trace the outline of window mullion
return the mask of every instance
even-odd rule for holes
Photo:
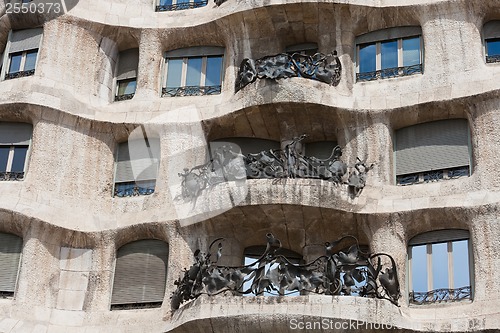
[[[403,55],[403,39],[401,38],[397,40],[398,58],[398,67],[403,67],[404,62]]]
[[[381,55],[381,44],[382,43],[378,42],[376,44],[376,70],[381,70],[381,62],[382,64]]]
[[[447,243],[448,261],[448,288],[450,289],[454,289],[454,280],[453,271],[454,273],[453,266],[453,242],[449,242]]]
[[[23,72],[24,70],[26,61],[27,53],[25,50],[22,54],[20,63],[19,72]]]
[[[428,244],[426,245],[427,255],[427,281],[428,291],[434,290],[433,289],[433,283],[432,264],[432,244]]]
[[[10,145],[9,153],[7,161],[6,172],[10,172],[11,170],[14,157],[15,146],[13,144],[11,147]]]
[[[206,78],[207,62],[207,57],[205,56],[206,57],[202,57],[202,62],[201,71],[200,76],[201,74],[200,81],[200,87],[201,87],[205,86]]]
[[[188,62],[189,58],[185,57],[187,58],[183,58],[182,74],[181,79],[181,87],[185,87],[186,85],[187,72]]]
[[[412,263],[413,265],[412,261],[413,253],[412,255],[413,249],[413,247],[410,247],[408,253],[408,284],[409,288],[407,288],[411,291],[415,291],[413,289],[413,280],[412,276],[413,274]]]

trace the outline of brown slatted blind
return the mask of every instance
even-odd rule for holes
[[[29,145],[32,133],[32,124],[24,123],[0,122],[0,145]]]
[[[158,139],[148,139],[149,148],[145,140],[133,140],[119,144],[117,156],[116,172],[115,177],[115,183],[125,182],[129,182],[137,180],[155,180],[157,176],[158,166],[160,154],[160,144]]]
[[[120,52],[119,57],[118,63],[117,80],[121,80],[133,78],[137,78],[137,72],[139,56],[139,50],[140,49],[136,48],[131,49]]]
[[[43,32],[42,28],[37,28],[33,29],[28,29],[13,31],[11,37],[11,42],[9,52],[10,53],[20,52],[39,48],[41,37]]]
[[[395,136],[396,158],[396,175],[401,175],[466,166],[470,165],[469,149],[468,122],[464,119],[452,119],[420,124],[404,128],[397,131]]]
[[[140,303],[162,302],[164,298],[166,280],[168,257],[168,246],[165,242],[158,240],[140,240],[124,245],[117,251],[117,255],[112,296],[111,305]]]
[[[16,284],[22,248],[22,238],[12,234],[0,233],[0,291],[7,292],[14,292]]]
[[[324,141],[320,142],[316,142],[306,143],[305,146],[305,155],[309,157],[315,157],[319,159],[326,159],[330,157],[333,151],[333,150],[337,145],[338,144],[334,141]]]
[[[412,246],[426,244],[437,243],[460,240],[469,239],[469,231],[460,229],[447,229],[443,230],[439,230],[427,232],[418,235],[414,237],[409,241],[409,245]]]
[[[490,21],[483,25],[483,37],[486,39],[492,38],[496,38],[500,37],[500,21],[498,20],[493,20],[495,21]]]

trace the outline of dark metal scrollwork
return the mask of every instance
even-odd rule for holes
[[[0,181],[14,181],[23,180],[24,178],[24,172],[0,172]]]
[[[282,296],[290,292],[311,293],[341,296],[345,295],[386,299],[396,305],[400,295],[400,288],[395,261],[390,255],[383,253],[370,254],[362,251],[356,238],[352,236],[345,236],[333,242],[325,243],[325,255],[321,256],[309,263],[303,264],[294,264],[278,252],[281,247],[281,242],[271,234],[267,234],[267,246],[263,254],[251,264],[234,267],[220,266],[216,264],[222,253],[222,244],[218,243],[216,258],[212,261],[210,252],[213,245],[222,239],[217,239],[210,245],[208,253],[202,253],[199,249],[194,253],[195,263],[185,272],[183,277],[174,282],[177,288],[173,293],[171,300],[172,309],[177,310],[183,302],[195,299],[203,294],[216,295],[226,291],[230,291],[238,295],[252,294],[261,295],[265,292],[270,292]],[[356,242],[346,250],[342,251],[334,251],[344,239],[350,239]],[[389,258],[390,265],[383,270],[382,258]]]
[[[284,53],[272,56],[268,56],[255,60],[246,58],[241,62],[237,76],[236,87],[236,91],[238,91],[250,83],[254,82],[257,78],[261,79],[266,78],[275,80],[285,78],[298,77],[302,77],[323,82],[335,86],[340,82],[341,72],[341,64],[336,51],[332,53],[325,55],[321,53],[317,53],[311,56],[298,53],[290,54]],[[329,61],[330,57],[334,60]]]

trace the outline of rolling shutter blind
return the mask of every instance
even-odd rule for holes
[[[160,152],[159,139],[149,139],[149,148],[146,144],[146,140],[133,140],[120,144],[118,149],[115,179],[115,183],[145,180],[156,180],[159,162]]]
[[[27,123],[18,123],[4,122],[0,122],[0,145],[29,145],[32,133],[32,125]]]
[[[409,245],[411,246],[427,244],[444,242],[460,240],[469,239],[469,231],[460,229],[448,229],[444,230],[440,230],[423,233],[418,235],[414,237],[409,241]]]
[[[221,147],[230,143],[237,146],[241,149],[241,153],[246,156],[250,153],[254,154],[258,153],[262,151],[268,151],[271,149],[280,149],[280,142],[270,140],[253,138],[227,138],[213,141],[210,144],[210,148],[213,156],[213,152],[220,147]]]
[[[112,296],[111,305],[139,303],[162,302],[164,298],[166,280],[168,257],[168,246],[165,242],[158,240],[140,240],[124,245],[117,251],[117,255]]]
[[[22,247],[22,238],[12,234],[0,233],[0,291],[7,292],[14,292],[18,273]]]
[[[42,28],[36,28],[34,29],[27,29],[23,30],[13,31],[11,37],[11,42],[9,52],[10,53],[20,52],[39,48],[41,37],[43,32]]]
[[[492,38],[496,38],[500,37],[500,21],[496,20],[495,21],[491,21],[486,23],[483,27],[483,37],[486,39]]]
[[[396,132],[396,175],[402,175],[465,166],[469,166],[469,145],[468,124],[465,119],[453,119],[432,122],[412,126],[401,129]]]
[[[120,52],[119,57],[117,77],[117,80],[123,80],[137,77],[137,72],[139,57],[139,48],[134,48]]]
[[[305,146],[305,155],[309,157],[315,157],[319,159],[326,159],[330,157],[333,151],[333,150],[337,145],[337,143],[333,141],[321,141],[323,142],[318,142],[306,143]]]

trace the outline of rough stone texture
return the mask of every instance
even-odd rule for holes
[[[0,82],[0,121],[32,122],[34,129],[25,181],[0,183],[0,230],[23,237],[23,252],[15,298],[0,300],[0,332],[291,332],[289,321],[348,320],[396,326],[396,332],[449,331],[495,332],[499,330],[500,230],[499,226],[500,180],[496,171],[499,157],[500,65],[484,63],[483,23],[500,19],[498,0],[427,0],[251,1],[229,0],[217,8],[212,1],[206,7],[184,11],[156,13],[151,0],[82,0],[65,16],[37,15],[3,15],[0,19],[0,51],[5,46],[9,30],[43,26],[44,30],[35,76]],[[293,297],[201,297],[172,313],[169,301],[175,281],[192,262],[192,253],[198,248],[204,250],[216,238],[225,237],[222,264],[240,265],[245,247],[263,244],[266,232],[272,232],[283,241],[283,246],[304,255],[307,261],[323,254],[321,244],[351,233],[374,252],[387,252],[396,259],[403,296],[398,307],[382,300],[312,295]],[[180,194],[178,172],[206,161],[205,142],[228,137],[253,137],[283,141],[306,132],[311,142],[333,140],[343,147],[345,161],[352,166],[357,156],[375,165],[360,196],[352,199],[345,187],[319,180],[289,179],[285,181],[249,180],[241,187],[223,184],[198,200],[202,208],[210,207],[212,212],[197,211],[187,204],[181,208],[175,197]],[[470,230],[474,262],[474,301],[418,307],[407,304],[406,252],[408,240],[419,233],[444,228],[462,228]],[[471,131],[473,170],[472,177],[401,187],[394,185],[393,131],[417,123],[450,118],[467,118]],[[165,297],[161,308],[136,310],[109,310],[117,249],[128,242],[148,238],[161,239],[170,245]],[[425,50],[424,75],[355,83],[355,37],[374,30],[407,25],[421,25]],[[341,83],[335,87],[302,78],[273,81],[259,80],[234,93],[237,69],[243,58],[257,58],[282,52],[288,45],[315,41],[323,54],[337,49],[343,67]],[[160,98],[164,66],[163,52],[179,48],[204,45],[225,46],[223,93],[207,97]],[[112,197],[115,150],[140,123],[150,135],[160,137],[162,157],[155,194],[146,197],[120,198]],[[132,101],[112,102],[116,84],[114,77],[118,52],[134,47],[140,49],[137,90]]]

